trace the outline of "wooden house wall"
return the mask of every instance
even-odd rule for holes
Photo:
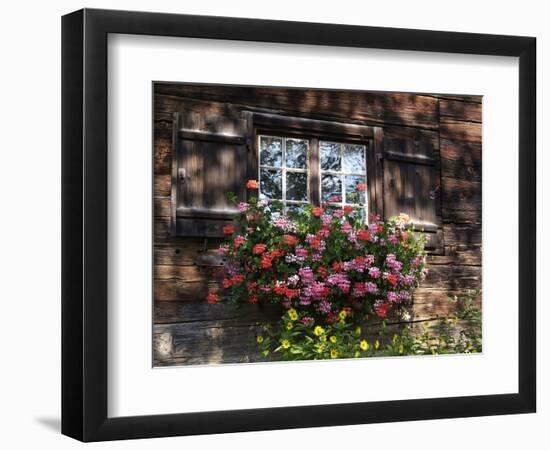
[[[243,109],[380,126],[384,127],[384,137],[428,139],[434,144],[436,162],[436,176],[439,182],[436,210],[442,224],[442,243],[440,251],[428,256],[429,274],[414,295],[413,320],[419,324],[449,313],[453,307],[447,300],[448,295],[461,294],[466,290],[481,287],[481,97],[389,93],[305,91],[265,88],[231,88],[220,86],[191,86],[180,84],[156,84],[154,102],[154,354],[156,365],[253,361],[256,354],[253,342],[259,323],[277,319],[277,311],[272,308],[247,305],[239,309],[226,305],[209,305],[204,302],[208,291],[219,291],[220,269],[196,265],[196,257],[205,250],[214,251],[221,241],[214,239],[170,237],[171,152],[172,112],[182,110],[237,117]],[[378,332],[380,325],[375,319],[368,328],[373,337]],[[399,318],[394,318],[389,328],[401,326]]]

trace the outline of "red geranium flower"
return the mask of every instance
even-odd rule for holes
[[[252,179],[247,181],[246,186],[249,189],[257,189],[259,188],[259,184],[257,180]]]
[[[386,278],[388,281],[392,286],[396,286],[398,282],[399,277],[395,274],[388,274]]]
[[[213,293],[209,293],[207,296],[207,303],[210,304],[215,304],[218,302],[219,298],[217,294]]]
[[[300,290],[298,289],[294,289],[286,288],[285,292],[285,296],[289,299],[291,299],[299,296]]]
[[[268,255],[264,254],[262,257],[261,262],[261,267],[265,269],[273,267],[272,266],[272,258]]]
[[[353,207],[352,207],[348,205],[345,205],[343,209],[345,213],[349,214],[350,213],[353,211]]]
[[[312,214],[316,217],[320,217],[323,212],[323,209],[320,207],[315,207],[314,209],[313,207]]]
[[[233,234],[235,230],[233,225],[225,225],[223,228],[223,233],[227,235],[229,235]]]
[[[294,236],[290,235],[284,235],[283,237],[288,245],[295,245],[298,243],[298,239]]]
[[[358,183],[356,186],[357,190],[364,191],[367,189],[367,185],[364,183]]]
[[[260,244],[256,244],[253,248],[253,253],[254,255],[258,255],[263,254],[266,248],[266,245],[264,244],[258,243]]]
[[[286,286],[284,285],[276,285],[273,287],[273,291],[278,295],[285,295],[286,291]]]
[[[375,313],[381,318],[385,318],[390,308],[390,304],[388,303],[381,302],[377,302],[374,307]]]
[[[369,231],[367,230],[359,230],[359,231],[357,234],[357,239],[361,241],[370,241],[371,239],[371,235]]]

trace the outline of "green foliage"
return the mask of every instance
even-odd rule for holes
[[[424,322],[416,332],[411,325],[405,326],[400,334],[394,334],[391,338],[387,334],[387,329],[384,325],[377,339],[368,340],[365,335],[365,325],[359,326],[349,322],[345,311],[341,312],[340,319],[332,325],[319,325],[312,321],[305,324],[301,322],[297,312],[290,309],[276,326],[264,326],[264,332],[257,337],[260,353],[263,358],[269,360],[306,360],[384,356],[428,355],[466,353],[478,353],[482,351],[482,338],[481,311],[476,305],[475,301],[480,291],[468,291],[464,297],[448,298],[457,308],[451,316]]]

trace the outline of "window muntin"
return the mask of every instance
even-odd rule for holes
[[[287,209],[294,209],[302,207],[310,201],[308,160],[309,156],[309,141],[305,139],[293,138],[270,135],[259,135],[259,174],[260,186],[259,195],[260,199],[281,201]]]
[[[366,146],[359,144],[342,143],[322,140],[319,142],[320,162],[320,177],[321,201],[334,206],[343,206],[348,205],[361,210],[361,213],[364,217],[367,207],[366,190],[356,188],[361,184],[366,185],[367,181],[366,162]]]

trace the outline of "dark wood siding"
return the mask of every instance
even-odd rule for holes
[[[207,292],[220,290],[221,270],[212,256],[220,242],[219,238],[173,236],[171,232],[172,146],[172,117],[174,112],[183,111],[193,112],[201,116],[216,116],[230,122],[244,118],[243,111],[283,115],[377,127],[385,138],[429,143],[434,162],[433,183],[435,194],[433,212],[425,213],[438,224],[437,247],[428,257],[430,271],[425,281],[414,295],[414,320],[422,322],[447,313],[452,306],[446,300],[448,295],[461,294],[467,289],[481,288],[481,98],[395,93],[343,92],[315,90],[299,91],[288,89],[185,85],[156,83],[155,87],[154,118],[154,295],[155,302],[154,327],[154,352],[156,365],[251,361],[255,356],[253,349],[234,344],[243,339],[252,342],[259,323],[277,319],[277,308],[262,308],[251,305],[240,311],[226,305],[205,305]],[[369,190],[382,192],[381,177],[377,177],[377,184],[369,185]],[[398,318],[392,318],[390,328],[400,326]],[[373,321],[371,329],[374,334],[380,325]],[[251,177],[243,175],[242,184]],[[377,172],[377,167],[370,167],[368,171]],[[378,164],[373,157],[369,164]],[[378,212],[381,205],[372,205]]]

